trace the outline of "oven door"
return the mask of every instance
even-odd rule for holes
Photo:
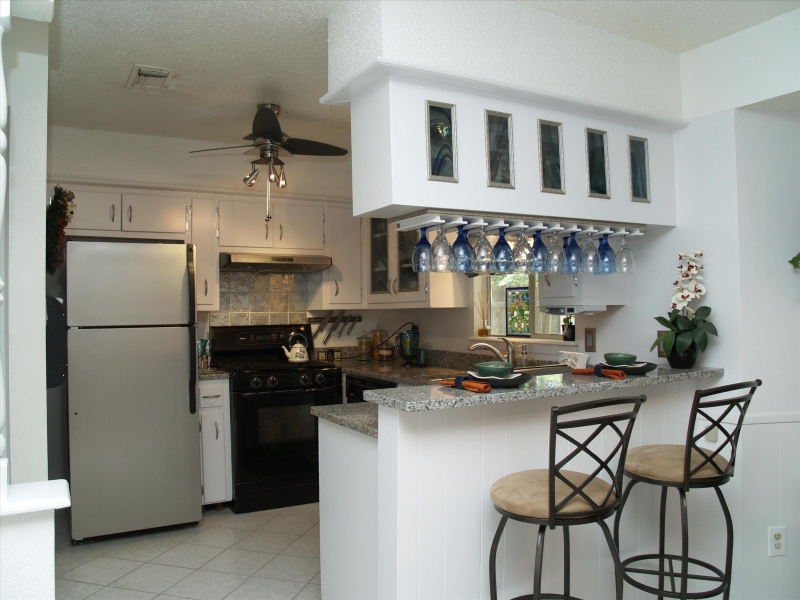
[[[235,393],[233,405],[234,447],[234,483],[243,483],[259,481],[288,479],[318,474],[318,433],[317,418],[310,414],[311,407],[341,403],[339,386],[322,388],[282,391],[246,392]]]

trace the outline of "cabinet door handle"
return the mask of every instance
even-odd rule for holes
[[[206,278],[204,281],[204,295],[207,296],[208,294],[208,282]]]
[[[391,294],[391,279],[389,279],[387,280],[387,284],[386,286],[387,292]]]
[[[266,230],[265,236],[265,240],[268,239],[269,231],[268,223],[265,223],[265,232]]]
[[[115,209],[116,205],[112,203],[111,208],[111,218],[112,224],[115,220]]]
[[[279,224],[279,241],[282,240],[282,224]]]
[[[396,296],[397,294],[397,279],[394,279],[393,284],[393,289]]]
[[[207,399],[211,399],[218,398],[222,395],[216,394],[218,395],[202,396],[202,398]]]
[[[338,281],[335,281],[335,293],[334,295],[335,297],[338,296],[339,290]]]
[[[219,433],[218,422],[215,421],[215,431],[216,437],[214,438],[218,440],[219,436]]]
[[[132,221],[132,205],[129,205],[128,214],[129,223],[133,222]]]

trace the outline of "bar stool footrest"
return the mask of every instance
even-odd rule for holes
[[[658,553],[633,556],[622,561],[623,579],[631,585],[653,595],[671,598],[685,598],[691,600],[709,598],[722,594],[726,590],[725,573],[717,567],[706,562],[689,557],[688,563],[710,571],[712,575],[688,573],[687,580],[702,581],[720,583],[715,589],[693,592],[689,592],[683,597],[680,592],[681,580],[681,574],[680,569],[683,558],[679,555]],[[631,574],[636,574],[656,577],[663,576],[665,587],[668,583],[672,590],[662,589],[647,585],[633,578]],[[659,572],[658,568],[648,569],[631,566],[635,563],[647,560],[663,560],[665,564],[665,570]],[[673,567],[673,562],[677,562],[678,570],[677,573]]]
[[[541,600],[581,600],[583,599],[573,596],[569,595],[569,596],[561,594],[545,593],[541,593]],[[525,595],[519,596],[512,599],[513,600],[533,600],[533,594],[527,594]]]

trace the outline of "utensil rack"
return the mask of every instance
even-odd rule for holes
[[[307,319],[309,324],[318,324],[324,321],[324,317],[311,317]],[[346,315],[348,322],[352,322],[353,317],[355,317],[355,323],[362,322],[362,315]],[[333,321],[328,321],[331,322]]]

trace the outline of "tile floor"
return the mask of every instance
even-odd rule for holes
[[[57,532],[55,562],[56,566],[56,600],[151,600],[156,598],[167,600],[178,598],[200,600],[320,600],[319,521],[318,503],[281,509],[235,515],[229,509],[205,511],[202,521],[195,527],[129,535],[76,546],[71,545],[68,534]]]

